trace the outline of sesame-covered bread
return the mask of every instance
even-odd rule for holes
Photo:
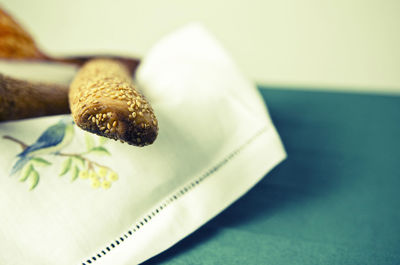
[[[122,64],[114,60],[106,59],[93,59],[84,65],[78,73],[71,84],[69,94],[69,102],[72,115],[76,124],[81,128],[87,131],[103,136],[128,143],[132,145],[141,146],[152,144],[157,137],[158,129],[158,124],[152,108],[141,93],[137,91],[130,76],[127,68]]]

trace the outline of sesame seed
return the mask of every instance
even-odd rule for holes
[[[132,112],[132,117],[135,118],[136,116],[136,112]]]
[[[92,117],[92,122],[95,123],[96,121],[95,117]]]
[[[118,126],[117,125],[117,121],[114,121],[112,125],[114,127]]]
[[[143,116],[143,114],[140,110],[138,113],[139,116]]]
[[[107,128],[110,129],[111,129],[111,127],[110,123],[107,123]]]
[[[105,130],[105,132],[106,134],[111,132],[109,131],[111,130],[106,129],[108,130]]]
[[[152,122],[155,127],[157,125],[157,121],[156,120],[152,120],[154,121]]]
[[[103,114],[103,118],[106,118],[107,116],[107,114]]]

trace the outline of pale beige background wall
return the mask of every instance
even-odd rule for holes
[[[261,84],[285,86],[371,91],[389,93],[400,93],[400,0],[394,0],[301,0],[273,1],[269,0],[223,1],[208,0],[198,1],[177,0],[119,1],[74,0],[66,1],[42,0],[33,1],[25,0],[0,0],[1,5],[7,9],[14,15],[30,30],[45,49],[54,53],[72,53],[77,50],[93,52],[114,47],[123,52],[129,50],[140,56],[144,55],[151,45],[165,34],[190,21],[201,21],[219,39],[235,59],[243,71],[251,78]]]

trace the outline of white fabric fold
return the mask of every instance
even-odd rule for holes
[[[16,141],[1,138],[0,165],[0,212],[1,264],[134,264],[144,261],[166,249],[194,231],[243,195],[286,156],[282,143],[271,121],[263,101],[254,85],[242,75],[232,60],[218,43],[201,25],[192,24],[173,33],[157,43],[144,59],[136,75],[137,83],[151,103],[159,120],[159,137],[153,145],[143,148],[138,148],[112,141],[105,142],[76,128],[72,142],[58,153],[43,154],[35,158],[44,160],[52,164],[33,164],[40,177],[39,183],[30,192],[32,174],[24,181],[23,172],[16,176],[9,176],[10,169],[16,162],[22,147]],[[10,136],[30,145],[48,128],[58,122],[63,117],[57,116],[0,124],[0,136]],[[100,181],[107,181],[114,171],[118,176],[109,189],[91,188],[95,177],[86,179],[82,171],[89,170],[91,162]],[[72,157],[69,170],[62,177],[58,177],[68,166],[68,159],[74,154],[78,154],[78,158]],[[81,176],[71,182],[77,167]],[[78,159],[85,158],[83,163]]]

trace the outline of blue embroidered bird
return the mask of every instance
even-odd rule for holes
[[[71,117],[62,118],[57,124],[51,126],[42,133],[35,143],[27,147],[24,151],[17,155],[19,158],[12,168],[10,175],[13,175],[22,169],[29,161],[29,160],[38,155],[57,153],[69,144],[73,140],[74,132],[73,121]]]

